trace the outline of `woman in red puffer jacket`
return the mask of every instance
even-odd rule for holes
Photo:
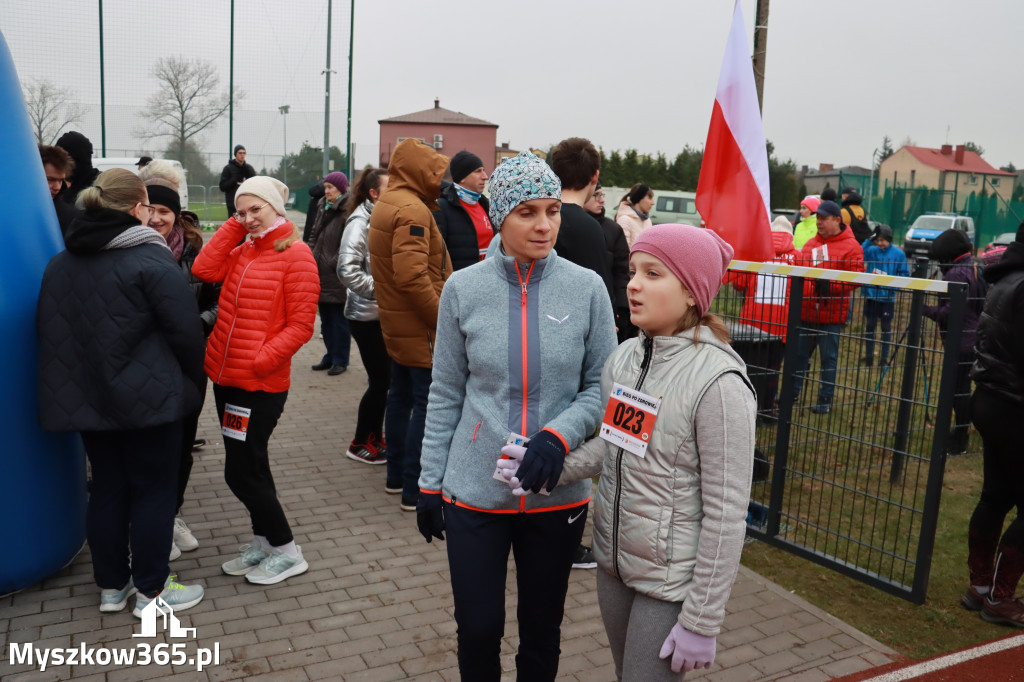
[[[191,272],[202,281],[222,282],[217,322],[208,340],[204,370],[214,383],[214,393],[226,450],[225,479],[234,494],[244,503],[251,517],[254,538],[238,557],[221,566],[228,575],[245,575],[249,583],[272,584],[309,570],[279,502],[270,468],[267,444],[283,410],[290,384],[291,356],[312,337],[320,285],[316,262],[308,246],[301,241],[298,229],[284,217],[288,188],[275,179],[258,175],[240,184],[235,197],[236,213],[224,223],[196,259]]]

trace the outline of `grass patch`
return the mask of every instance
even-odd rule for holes
[[[189,203],[189,210],[198,215],[204,230],[215,229],[228,219],[226,204],[215,204]]]
[[[989,624],[960,606],[959,599],[967,584],[967,540],[969,520],[980,494],[982,479],[980,456],[949,458],[946,467],[935,547],[932,559],[928,595],[925,604],[918,606],[764,543],[755,542],[745,547],[742,559],[743,564],[903,654],[914,659],[925,658],[1009,634],[1009,629]]]

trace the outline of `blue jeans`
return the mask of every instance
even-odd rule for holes
[[[831,405],[835,387],[839,346],[839,335],[844,325],[840,324],[825,324],[805,323],[799,330],[797,365],[794,374],[793,395],[794,403],[799,401],[804,377],[807,371],[811,354],[816,346],[821,349],[821,382],[818,393],[817,405]]]
[[[323,357],[324,361],[330,361],[332,365],[338,365],[346,367],[349,365],[351,338],[348,323],[344,315],[344,304],[330,303],[320,303],[319,308],[321,319],[321,330],[327,351]]]
[[[417,500],[419,492],[420,458],[432,369],[405,366],[391,360],[391,380],[387,400],[387,409],[385,417],[385,428],[387,443],[387,482],[402,485],[402,499],[409,501]]]

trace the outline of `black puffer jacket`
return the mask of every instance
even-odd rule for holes
[[[50,260],[43,276],[37,308],[39,351],[38,407],[42,428],[52,431],[100,431],[134,429],[171,422],[199,408],[200,402],[199,386],[203,385],[204,342],[195,300],[165,244],[145,243],[121,248],[104,248],[113,238],[136,234],[143,243],[156,231],[141,227],[133,216],[112,209],[88,210],[72,224],[65,241],[67,248]]]
[[[341,282],[337,274],[337,266],[342,235],[345,228],[344,206],[347,202],[345,196],[341,196],[329,208],[325,208],[326,198],[321,198],[318,205],[317,217],[310,235],[310,246],[317,264],[321,285],[319,303],[343,304],[346,302],[347,289]]]
[[[441,195],[438,201],[439,210],[432,212],[451,257],[453,270],[458,270],[480,262],[480,247],[476,229],[468,212],[463,208],[454,184],[444,181],[441,190]],[[485,213],[489,212],[489,204],[486,197],[481,196],[479,202]]]
[[[980,387],[996,392],[1008,400],[1018,404],[1024,403],[1024,328],[1020,322],[1024,317],[1024,243],[1014,241],[1007,248],[1000,262],[986,267],[984,271],[984,278],[991,284],[979,322],[976,338],[976,359],[970,376]]]

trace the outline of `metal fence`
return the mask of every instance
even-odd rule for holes
[[[905,278],[769,264],[735,262],[728,276],[734,286],[723,287],[713,310],[730,324],[734,346],[748,363],[748,374],[758,393],[755,472],[748,522],[748,534],[916,603],[923,602],[927,588],[945,458],[958,434],[949,432],[956,401],[963,433],[970,434],[966,408],[971,392],[959,351],[967,305],[967,286],[961,283]],[[809,323],[815,306],[849,309],[840,322],[830,325]],[[887,338],[879,314],[889,312],[890,331]],[[943,320],[943,334],[927,314],[937,316]],[[881,310],[873,296],[889,300]],[[822,296],[825,281],[832,281],[828,295]],[[875,334],[867,333],[872,323],[866,312],[874,317]],[[834,356],[834,371],[826,367]]]

